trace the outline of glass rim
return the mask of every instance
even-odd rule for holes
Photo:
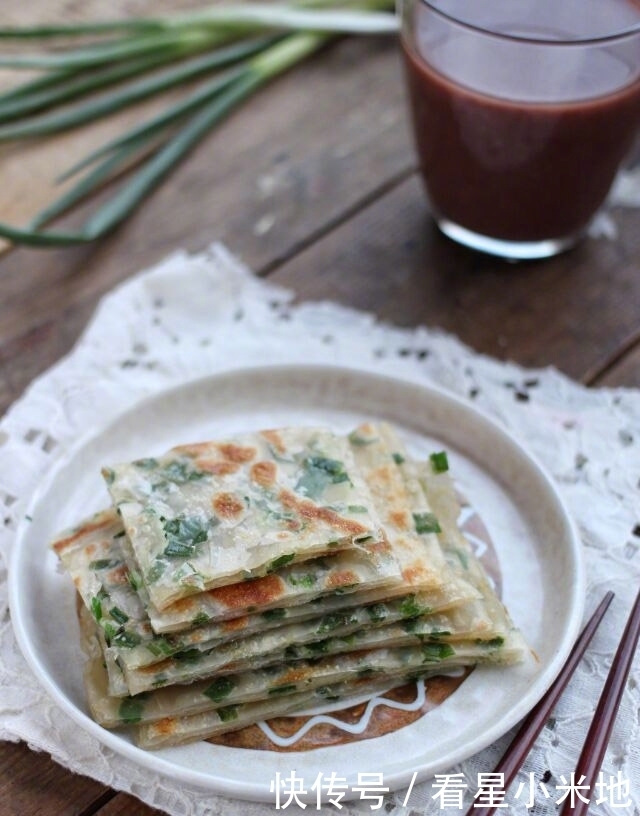
[[[640,34],[640,21],[626,28],[605,34],[596,36],[549,39],[540,36],[512,34],[495,30],[491,28],[463,20],[437,6],[433,0],[417,0],[421,4],[426,6],[442,18],[469,30],[502,40],[517,42],[522,42],[535,45],[570,47],[590,45],[617,41]],[[405,0],[400,0],[401,6]]]

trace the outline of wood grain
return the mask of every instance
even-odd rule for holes
[[[63,184],[56,184],[56,177],[80,157],[113,138],[125,129],[158,111],[165,103],[161,100],[152,100],[139,106],[136,110],[127,109],[107,118],[94,121],[84,127],[49,138],[0,144],[0,219],[16,226],[24,226],[33,215],[71,187],[75,179]],[[2,25],[26,25],[44,21],[70,22],[101,18],[105,13],[105,4],[99,0],[89,0],[80,7],[71,0],[48,0],[45,5],[41,2],[9,4],[11,8],[3,9]],[[159,14],[170,9],[185,9],[198,5],[192,0],[179,0],[173,3],[163,0],[157,4],[132,2],[128,0],[114,0],[109,5],[108,13],[111,19],[121,19],[141,14],[146,8]],[[14,87],[36,76],[36,72],[4,69],[0,71],[0,90]],[[34,43],[27,48],[21,45],[21,52],[36,50],[39,46]],[[0,251],[7,250],[10,244],[0,240]],[[12,44],[3,44],[3,52],[12,51]],[[175,92],[164,96],[166,102],[176,97]],[[46,18],[42,14],[46,5]]]
[[[47,754],[30,751],[26,745],[0,742],[0,814],[6,816],[71,816],[94,812],[113,792],[97,782],[70,772],[53,762]]]
[[[601,372],[594,378],[591,384],[603,387],[615,388],[626,387],[638,388],[640,384],[640,339],[636,337],[635,342],[625,349]]]
[[[126,794],[119,793],[98,810],[95,811],[96,816],[165,816],[165,812],[150,807],[134,797]]]
[[[318,299],[330,292],[331,297],[356,308],[375,312],[381,318],[406,327],[422,324],[450,331],[476,350],[503,359],[512,359],[526,366],[555,366],[573,377],[590,383],[608,364],[618,349],[638,340],[638,305],[640,301],[640,280],[636,260],[640,252],[640,234],[637,229],[638,213],[618,209],[614,214],[619,231],[619,240],[589,239],[569,253],[545,261],[511,264],[458,247],[440,234],[432,222],[419,178],[415,175],[281,267],[273,275],[274,281],[293,288],[301,300]]]
[[[378,39],[340,42],[269,88],[210,137],[145,204],[143,209],[106,241],[94,245],[55,250],[16,249],[0,262],[0,410],[6,409],[32,378],[69,349],[100,295],[135,272],[154,263],[179,246],[197,252],[215,240],[222,240],[260,273],[273,268],[362,207],[411,170],[415,162],[406,121],[398,53],[394,43]],[[29,363],[16,367],[15,360],[21,348],[29,353]],[[332,123],[329,131],[318,131],[317,121]],[[354,110],[353,98],[361,101]]]
[[[388,40],[343,41],[268,88],[215,133],[179,167],[171,179],[148,200],[143,209],[115,233],[114,240],[94,246],[55,251],[17,249],[0,265],[0,325],[3,334],[16,334],[79,299],[93,297],[178,247],[199,251],[215,240],[222,240],[258,271],[276,264],[339,221],[382,186],[411,167],[414,161],[405,121],[397,49]],[[39,293],[26,312],[21,299],[26,288]],[[315,119],[332,123],[328,131],[319,132]],[[370,94],[371,86],[379,89],[375,97]],[[363,100],[354,111],[353,99]],[[348,88],[348,92],[335,92],[335,88]],[[314,87],[313,95],[303,89]]]
[[[0,417],[19,398],[32,380],[55,363],[71,349],[92,313],[94,303],[87,302],[68,309],[62,310],[56,318],[50,318],[18,335],[0,342]]]

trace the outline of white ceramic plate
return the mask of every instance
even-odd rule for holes
[[[72,718],[100,741],[139,764],[180,782],[235,797],[274,802],[269,784],[293,771],[309,787],[320,774],[346,777],[350,795],[360,773],[382,773],[385,785],[393,789],[408,785],[416,771],[418,781],[445,770],[493,742],[527,713],[555,678],[576,636],[583,612],[584,580],[580,543],[562,502],[542,468],[508,434],[470,405],[441,391],[382,376],[341,368],[295,366],[239,370],[185,385],[145,400],[83,440],[46,479],[28,511],[31,520],[20,527],[10,571],[10,605],[16,635],[27,660],[46,689]],[[82,656],[77,645],[74,594],[68,578],[60,573],[47,543],[55,533],[108,503],[99,473],[101,465],[159,453],[171,446],[245,430],[294,424],[324,424],[344,433],[367,417],[392,421],[416,456],[446,447],[455,480],[484,520],[497,552],[503,581],[503,599],[538,658],[505,670],[477,669],[445,703],[409,725],[381,737],[350,744],[289,753],[222,747],[203,742],[149,753],[136,748],[125,732],[109,732],[96,725],[87,714],[81,679]]]

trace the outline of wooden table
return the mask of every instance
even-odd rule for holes
[[[177,248],[197,251],[219,239],[261,275],[292,288],[300,299],[328,298],[378,314],[380,318],[405,326],[424,324],[447,330],[478,351],[529,366],[554,366],[588,386],[640,386],[640,209],[616,209],[611,213],[618,231],[617,239],[589,239],[573,251],[551,260],[514,265],[460,248],[439,234],[431,220],[419,178],[407,124],[406,105],[398,49],[392,39],[342,40],[269,88],[206,140],[123,227],[94,245],[62,250],[14,249],[0,258],[0,413],[4,412],[34,378],[71,348],[103,292]],[[154,812],[134,799],[61,769],[45,755],[32,753],[25,745],[0,744],[0,815],[127,816],[148,816]],[[20,12],[44,20],[53,7],[63,10],[72,3],[39,0]],[[5,196],[4,202],[16,203],[0,215],[6,221],[26,206],[22,195]],[[15,153],[0,152],[0,179],[11,161],[15,161]],[[46,166],[47,150],[61,150],[59,143],[41,152],[36,173]],[[28,195],[40,196],[38,175]],[[89,11],[98,14],[102,4],[93,2]]]

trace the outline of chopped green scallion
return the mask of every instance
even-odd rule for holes
[[[118,623],[122,625],[126,623],[129,619],[129,616],[119,608],[114,606],[109,611],[110,616]]]
[[[423,614],[424,610],[418,602],[415,595],[412,595],[407,597],[401,602],[400,611],[403,618],[413,618]]]
[[[265,620],[269,621],[282,620],[286,615],[286,610],[283,608],[274,608],[276,609],[265,610],[261,615]]]
[[[190,663],[195,663],[200,661],[204,656],[203,652],[195,648],[191,648],[177,652],[174,656],[174,659],[181,662]]]
[[[218,678],[206,688],[203,694],[214,702],[219,702],[228,696],[235,686],[234,680],[226,676],[223,676]]]
[[[238,707],[235,705],[228,705],[230,706],[221,707],[216,710],[219,717],[222,722],[229,722],[234,720],[238,718]]]
[[[110,645],[118,633],[118,628],[108,621],[101,621],[101,625],[103,630],[105,639],[108,645]]]
[[[375,623],[381,623],[387,618],[388,614],[388,610],[384,603],[378,603],[373,605],[366,608],[366,611],[371,621]]]
[[[141,638],[137,633],[124,630],[116,632],[111,636],[110,641],[113,645],[123,648],[132,648],[140,644]]]
[[[154,469],[158,467],[158,463],[157,459],[150,457],[146,457],[133,461],[133,465],[141,469],[148,470]]]
[[[288,582],[293,586],[298,586],[311,589],[317,582],[317,578],[311,573],[298,576],[292,574],[287,577]]]
[[[150,584],[154,583],[160,579],[166,569],[167,565],[161,558],[157,558],[155,562],[152,567],[148,570],[146,578],[146,582]]]
[[[119,706],[118,715],[123,724],[131,725],[139,723],[142,719],[144,711],[144,701],[140,699],[129,698],[123,698]]]
[[[452,646],[446,643],[427,643],[422,647],[423,662],[438,662],[454,655],[455,651]]]
[[[268,690],[268,694],[271,695],[288,694],[293,692],[297,689],[296,684],[290,684],[285,684],[278,686],[273,687]]]
[[[309,456],[302,461],[303,472],[296,485],[296,492],[300,492],[312,499],[318,499],[331,484],[337,484],[350,481],[343,462],[323,456]]]
[[[94,618],[96,622],[100,622],[102,618],[103,614],[102,606],[100,598],[98,596],[94,596],[91,600],[91,611]]]
[[[270,562],[267,570],[269,573],[279,569],[285,566],[294,560],[296,554],[292,553],[282,555]]]
[[[416,531],[419,534],[440,533],[441,529],[440,525],[435,515],[430,512],[422,512],[418,513],[413,513],[413,517]]]
[[[181,516],[165,521],[163,530],[168,543],[163,553],[169,558],[186,558],[194,556],[199,546],[207,541],[209,525],[204,523],[198,518],[189,518]]]
[[[195,470],[192,466],[185,462],[172,461],[166,466],[159,470],[159,474],[167,480],[176,484],[187,484],[185,483],[201,480],[208,475],[204,472]]]
[[[175,647],[168,641],[164,638],[155,637],[152,641],[147,642],[145,645],[148,650],[156,657],[165,656],[170,656],[175,651]]]
[[[349,613],[343,613],[337,612],[324,615],[315,631],[319,634],[330,632],[338,628],[343,628],[351,623],[355,623],[356,619],[351,617]]]
[[[97,559],[89,563],[89,569],[94,571],[98,571],[106,569],[112,569],[117,566],[119,566],[121,562],[117,559]]]
[[[487,640],[480,639],[476,639],[476,644],[484,647],[491,648],[499,648],[503,646],[505,641],[504,637],[500,636],[497,636]]]
[[[449,466],[447,454],[444,450],[439,452],[435,452],[430,455],[431,466],[434,473],[443,473],[449,471]]]

